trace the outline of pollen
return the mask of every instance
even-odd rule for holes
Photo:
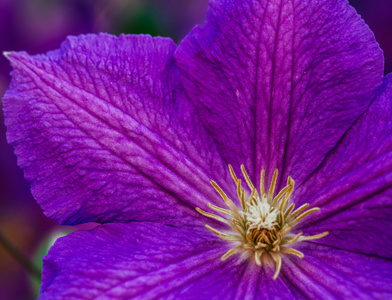
[[[213,210],[229,217],[224,218],[219,215],[209,213],[197,208],[198,212],[207,217],[212,218],[227,225],[230,228],[229,233],[224,233],[215,229],[208,225],[204,226],[220,238],[237,244],[221,257],[222,261],[235,254],[240,253],[245,253],[245,256],[252,257],[257,265],[261,267],[264,261],[268,261],[270,257],[275,263],[275,273],[273,277],[274,280],[279,276],[282,263],[282,257],[287,254],[294,255],[303,258],[303,253],[291,247],[295,243],[322,238],[329,234],[326,232],[311,236],[303,236],[302,232],[296,233],[294,227],[303,219],[313,213],[320,210],[318,207],[308,209],[309,204],[305,204],[294,210],[295,204],[290,202],[290,198],[293,192],[295,181],[289,176],[287,180],[287,184],[280,192],[275,193],[278,170],[275,169],[268,191],[265,188],[265,170],[263,169],[260,176],[260,187],[258,191],[251,181],[243,165],[241,165],[242,174],[250,191],[250,195],[243,189],[241,179],[237,177],[231,165],[229,165],[230,172],[237,189],[237,194],[241,209],[238,208],[235,204],[215,182],[211,180],[210,182],[223,199],[228,209],[221,208],[210,203],[206,205]]]

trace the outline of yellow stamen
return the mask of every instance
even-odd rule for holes
[[[257,191],[243,165],[241,165],[242,174],[250,190],[250,196],[245,192],[241,184],[242,180],[237,177],[231,165],[229,165],[230,174],[236,186],[238,199],[241,205],[242,211],[239,210],[236,205],[218,185],[214,181],[210,181],[213,186],[220,195],[229,209],[225,209],[207,202],[207,207],[229,217],[224,218],[220,216],[206,212],[197,207],[196,210],[203,215],[228,225],[232,228],[228,233],[224,233],[208,225],[205,227],[220,238],[231,243],[236,242],[241,244],[234,247],[227,251],[221,258],[223,260],[238,252],[245,253],[244,257],[252,257],[248,254],[253,254],[255,262],[258,266],[262,266],[262,258],[264,254],[269,254],[276,263],[276,269],[273,277],[274,281],[278,276],[280,272],[282,263],[282,257],[280,253],[295,255],[303,259],[304,254],[297,250],[286,246],[299,242],[323,238],[329,233],[327,232],[311,236],[302,236],[302,232],[294,234],[291,231],[301,220],[320,209],[317,207],[306,210],[310,204],[304,204],[294,211],[295,203],[289,204],[291,196],[294,190],[295,181],[288,175],[287,185],[274,196],[278,174],[278,170],[275,168],[268,191],[266,195],[265,180],[265,169],[262,170],[260,176],[260,190]]]
[[[293,191],[294,185],[294,181],[292,181],[287,192],[282,201],[279,209],[282,211],[285,211],[287,207],[290,197]]]
[[[296,206],[294,205],[296,204],[292,203],[284,214],[284,218],[287,219],[288,215],[290,215],[290,214],[294,208]]]
[[[277,178],[278,174],[278,169],[275,169],[271,183],[268,195],[268,201],[270,204],[273,197],[274,192]]]
[[[301,231],[300,233],[299,233],[293,237],[290,237],[282,239],[281,245],[291,244],[295,242],[301,237],[302,233]]]
[[[232,248],[224,254],[221,258],[222,261],[226,260],[229,257],[237,252],[241,250],[242,246],[239,246]]]
[[[261,170],[260,183],[260,194],[262,197],[265,193],[264,185],[265,175],[265,169],[263,169]]]
[[[232,178],[237,185],[238,179],[231,165],[229,163],[228,167],[229,166],[230,173]]]
[[[298,257],[303,258],[304,256],[305,255],[301,252],[292,248],[286,247],[282,247],[284,246],[280,247],[280,252],[285,253],[286,253],[298,256]]]
[[[301,236],[299,240],[300,241],[305,241],[319,239],[324,237],[328,235],[329,233],[330,232],[325,232],[323,233],[311,236]]]
[[[237,216],[230,210],[224,209],[216,206],[212,204],[207,202],[207,206],[214,210],[230,216],[234,218]]]
[[[229,241],[240,241],[243,239],[239,236],[235,235],[229,235],[221,232],[215,229],[208,225],[205,225],[206,228],[212,232],[220,237],[221,239]]]
[[[249,201],[252,205],[252,203],[256,203],[257,205],[257,200],[255,196],[256,195],[256,191],[257,190],[253,189],[249,197]]]
[[[228,207],[235,213],[238,215],[240,214],[238,209],[232,201],[232,200],[228,198],[228,197],[223,191],[215,182],[211,180],[210,182],[213,186],[216,189],[223,199]]]
[[[277,223],[283,223],[284,221],[284,217],[282,211],[280,211],[278,215],[277,221],[279,222]]]
[[[296,210],[292,213],[291,213],[290,217],[293,218],[307,208],[310,205],[307,203],[303,205]]]
[[[291,222],[290,226],[294,227],[294,226],[298,224],[300,220],[301,220],[312,213],[320,210],[320,208],[316,207],[317,208],[313,208],[306,211],[297,217],[295,220]]]
[[[281,190],[277,196],[275,196],[272,202],[273,207],[274,206],[278,203],[279,203],[279,199],[280,201],[281,199],[285,193],[287,193],[291,188],[291,186],[287,186]]]
[[[247,183],[250,190],[254,190],[256,188],[253,185],[253,184],[250,179],[245,169],[243,164],[242,163],[241,168],[242,172]]]
[[[255,251],[255,261],[258,266],[262,266],[261,257],[261,256],[263,252],[261,251]]]
[[[238,182],[237,189],[237,193],[240,200],[241,206],[243,211],[245,211],[246,207],[245,197],[245,193],[241,186],[241,179],[239,179]]]
[[[273,278],[273,280],[276,280],[280,272],[281,268],[282,260],[281,261],[281,256],[277,253],[272,252],[271,255],[274,260],[275,260],[276,264],[276,268]]]
[[[212,214],[206,212],[197,207],[195,209],[201,214],[207,217],[214,219],[218,221],[226,224],[232,227],[232,224],[227,220],[219,216]]]
[[[282,235],[284,235],[290,231],[292,227],[291,227],[287,224],[285,224],[282,229],[281,232]]]

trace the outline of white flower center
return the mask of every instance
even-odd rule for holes
[[[262,196],[262,200],[255,203],[251,203],[248,207],[248,211],[243,213],[243,214],[247,221],[248,230],[255,229],[260,230],[265,229],[270,230],[274,230],[278,224],[277,219],[279,212],[275,207],[271,207],[267,202],[267,197]]]
[[[225,253],[220,259],[223,260],[238,252],[246,252],[252,254],[257,265],[262,266],[262,257],[271,258],[275,261],[276,265],[275,273],[272,279],[276,279],[281,269],[282,259],[281,253],[291,254],[303,258],[304,254],[297,250],[288,246],[297,242],[318,239],[326,236],[328,232],[323,233],[312,236],[303,236],[302,232],[296,233],[291,232],[294,227],[303,219],[312,213],[321,210],[317,207],[306,210],[310,204],[305,204],[294,210],[295,204],[293,203],[289,204],[291,195],[294,189],[294,180],[289,176],[287,181],[287,185],[275,196],[275,187],[278,174],[277,170],[274,172],[270,187],[268,191],[264,188],[264,170],[262,170],[260,178],[260,190],[258,191],[254,186],[245,170],[244,166],[240,165],[245,180],[252,194],[247,195],[241,184],[241,179],[237,177],[231,165],[229,165],[231,175],[237,187],[237,192],[242,211],[235,204],[213,180],[211,183],[221,196],[230,210],[224,209],[208,203],[207,206],[216,211],[222,214],[228,215],[230,219],[225,219],[220,216],[208,213],[198,208],[195,209],[203,215],[214,219],[224,223],[231,228],[231,234],[227,234],[219,231],[208,225],[205,227],[221,238],[229,242],[234,242],[238,244]]]

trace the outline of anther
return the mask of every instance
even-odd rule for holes
[[[211,218],[228,225],[232,230],[228,233],[224,233],[206,225],[207,229],[220,238],[228,242],[237,244],[220,257],[222,261],[239,252],[246,252],[253,251],[253,257],[255,262],[258,266],[262,266],[262,257],[269,254],[275,262],[276,266],[273,279],[277,278],[280,272],[282,263],[282,257],[280,253],[290,254],[303,258],[304,254],[297,250],[285,245],[294,245],[299,242],[318,239],[325,237],[329,233],[327,232],[311,236],[303,236],[302,232],[296,233],[292,233],[293,228],[302,220],[311,214],[321,209],[316,207],[308,210],[309,204],[304,204],[294,211],[294,203],[289,204],[291,195],[294,189],[294,180],[289,176],[287,180],[287,185],[274,197],[276,184],[278,175],[278,169],[274,171],[268,193],[266,195],[265,180],[265,169],[261,170],[260,179],[260,189],[257,191],[243,165],[241,165],[242,174],[250,190],[250,195],[247,194],[242,186],[242,181],[235,173],[231,165],[229,165],[230,174],[235,184],[239,203],[241,206],[242,212],[237,206],[218,185],[215,181],[210,181],[213,186],[221,196],[226,205],[230,209],[225,209],[207,202],[207,206],[213,210],[228,216],[229,219],[213,214],[204,211],[199,208],[195,208],[201,215]]]

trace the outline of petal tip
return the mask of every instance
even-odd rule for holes
[[[9,55],[12,54],[12,51],[3,51],[2,53],[4,57],[8,59],[9,61],[10,59]]]
[[[3,51],[2,53],[5,58],[11,62],[14,61],[20,57],[24,54],[25,54],[24,51],[20,52],[16,51]]]

